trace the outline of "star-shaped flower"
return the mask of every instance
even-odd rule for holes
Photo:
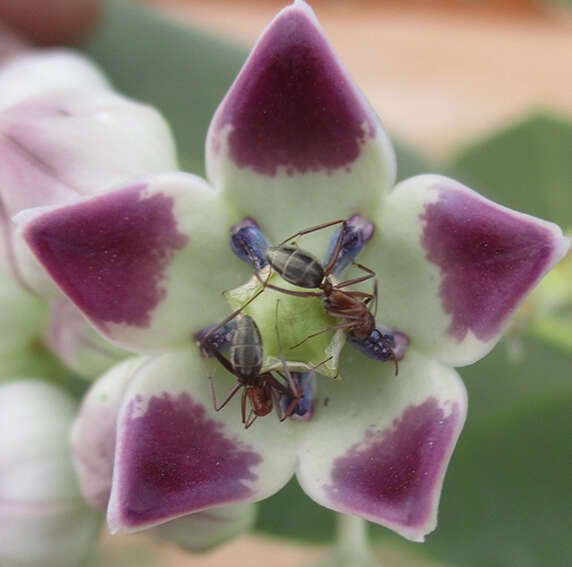
[[[111,192],[62,207],[37,210],[22,218],[22,231],[33,252],[66,295],[107,339],[134,351],[163,354],[122,364],[121,407],[109,419],[117,419],[115,455],[108,519],[111,529],[137,530],[217,506],[256,501],[274,494],[295,473],[304,491],[321,505],[387,526],[407,538],[419,541],[436,526],[437,506],[446,468],[467,413],[466,391],[454,367],[469,364],[484,356],[497,343],[512,313],[537,282],[564,254],[569,244],[557,226],[493,203],[455,181],[438,175],[421,175],[392,187],[395,177],[394,152],[381,124],[329,46],[310,7],[298,1],[280,12],[264,33],[212,120],[207,142],[208,183],[193,175],[173,173],[143,178]],[[204,361],[191,339],[198,331],[229,315],[219,292],[244,282],[253,273],[230,253],[229,229],[244,218],[253,218],[274,244],[300,229],[358,214],[374,224],[376,229],[359,262],[374,270],[379,284],[379,322],[410,337],[397,377],[391,365],[381,364],[346,346],[340,358],[341,381],[319,377],[312,419],[279,421],[272,415],[260,419],[248,430],[241,424],[239,395],[220,412],[214,412]],[[236,378],[219,368],[215,381],[219,395],[236,383]],[[313,248],[318,251],[329,235],[322,231]]]

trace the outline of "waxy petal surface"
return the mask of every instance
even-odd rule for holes
[[[94,379],[106,371],[112,366],[128,356],[127,352],[119,349],[105,340],[96,332],[77,308],[67,299],[62,298],[52,301],[50,308],[49,319],[43,335],[44,343],[70,369],[79,375],[87,379]]]
[[[38,96],[4,110],[0,115],[0,158],[3,164],[0,170],[0,199],[7,215],[12,216],[24,209],[40,206],[59,204],[104,191],[137,177],[177,169],[174,144],[169,127],[157,111],[109,92],[93,93],[76,92],[68,93],[56,92]]]
[[[2,566],[31,566],[54,567],[83,564],[95,541],[100,520],[98,514],[87,508],[79,494],[71,461],[68,443],[69,429],[76,409],[73,399],[63,391],[45,382],[27,380],[1,385],[0,390],[0,555]]]
[[[86,93],[102,92],[110,89],[109,82],[94,64],[83,56],[70,50],[58,49],[44,49],[27,52],[14,57],[8,61],[4,61],[0,69],[0,111],[29,97],[46,92],[56,90],[80,90]]]
[[[435,528],[439,496],[448,462],[465,420],[467,403],[464,385],[455,371],[410,350],[400,365],[399,376],[393,376],[393,367],[358,358],[360,353],[344,352],[340,383],[321,381],[316,411],[311,424],[311,434],[299,451],[298,479],[305,492],[320,504],[340,512],[357,515],[387,527],[411,540],[420,541]]]
[[[111,490],[116,440],[117,419],[122,399],[130,379],[140,366],[148,361],[145,356],[127,360],[115,366],[100,378],[92,387],[84,398],[72,428],[70,439],[73,460],[82,496],[89,505],[97,509],[106,510]]]
[[[234,220],[216,193],[198,177],[180,173],[173,173],[144,179],[127,187],[65,207],[38,212],[23,223],[23,235],[41,263],[67,296],[102,334],[120,346],[137,351],[162,351],[188,343],[196,332],[227,313],[221,293],[226,283],[233,283],[240,275],[229,260],[232,255],[228,247],[228,228]]]
[[[108,523],[111,530],[137,531],[191,513],[226,504],[256,501],[267,497],[283,487],[295,470],[296,423],[279,423],[275,414],[259,418],[247,431],[241,422],[240,393],[221,411],[215,413],[208,383],[206,366],[195,347],[155,358],[137,370],[130,382],[119,414],[113,485],[108,513]],[[236,379],[218,367],[215,382],[218,403],[236,383]]]
[[[382,193],[394,183],[395,161],[392,147],[377,117],[348,75],[327,41],[312,10],[307,4],[298,1],[279,13],[260,38],[240,73],[213,118],[207,139],[207,172],[213,184],[224,191],[245,214],[261,221],[272,215],[264,229],[273,241],[282,240],[295,227],[302,228],[338,218],[346,218],[355,212],[376,210]]]
[[[448,364],[457,366],[472,363],[487,354],[500,338],[511,316],[525,297],[552,266],[562,258],[570,244],[556,225],[512,210],[492,202],[454,180],[435,175],[423,175],[401,182],[390,195],[377,222],[378,229],[363,258],[363,263],[376,271],[379,282],[380,310],[377,318],[409,335],[412,346]]]
[[[223,506],[184,516],[160,525],[151,530],[151,534],[163,541],[174,543],[186,550],[193,552],[201,552],[206,551],[231,539],[248,530],[254,522],[256,515],[255,505],[246,503]]]

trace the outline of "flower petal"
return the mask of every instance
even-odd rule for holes
[[[214,185],[224,190],[246,214],[260,221],[273,212],[272,223],[264,227],[273,241],[284,238],[297,227],[301,228],[337,218],[346,218],[355,212],[376,210],[382,192],[393,184],[395,173],[395,160],[392,147],[377,117],[348,75],[327,41],[311,8],[303,2],[297,1],[277,15],[261,37],[213,118],[207,139],[207,171]],[[294,220],[287,215],[291,210]]]
[[[196,348],[154,358],[138,370],[129,385],[119,415],[113,486],[108,513],[108,523],[111,530],[134,531],[155,525],[186,514],[226,504],[255,501],[268,497],[286,484],[295,469],[295,423],[280,423],[275,414],[260,418],[247,431],[241,422],[240,393],[220,411],[215,413],[207,379],[207,369]],[[218,368],[215,384],[219,403],[224,394],[236,384],[236,379]]]
[[[233,221],[218,195],[203,180],[191,175],[174,173],[144,179],[130,186],[68,206],[39,212],[22,221],[24,237],[44,267],[68,297],[104,336],[127,349],[155,352],[190,341],[195,332],[224,317],[227,312],[221,293],[223,285],[235,282],[242,274],[236,269],[228,243],[228,229]]]
[[[129,381],[138,368],[147,362],[147,357],[138,357],[124,361],[114,367],[97,381],[85,396],[72,428],[70,441],[74,463],[82,496],[90,506],[103,510],[107,507],[111,490],[116,438],[117,419],[120,405]]]
[[[120,349],[101,338],[87,322],[82,314],[72,303],[65,299],[57,299],[51,303],[49,321],[44,333],[44,342],[48,348],[52,350],[65,365],[79,375],[87,379],[92,379],[102,374],[112,366],[128,356],[127,352]]]
[[[467,402],[465,387],[455,371],[410,350],[400,365],[399,377],[392,376],[392,368],[365,359],[359,360],[359,354],[350,352],[342,366],[342,383],[320,383],[320,400],[311,425],[312,431],[300,453],[298,479],[305,492],[320,504],[340,512],[357,515],[387,527],[413,541],[423,541],[425,535],[435,529],[438,503],[446,467],[465,420]]]
[[[0,198],[8,215],[12,216],[24,209],[39,206],[60,204],[91,194],[99,193],[139,176],[176,169],[174,142],[169,127],[157,111],[109,92],[92,93],[78,92],[67,93],[53,92],[27,100],[0,112],[0,156],[3,165],[0,171]]]
[[[52,90],[62,90],[73,89],[91,93],[109,90],[110,86],[107,80],[94,64],[85,57],[74,51],[62,49],[42,49],[15,56],[8,61],[4,61],[0,69],[0,110],[29,97]]]
[[[231,539],[248,530],[255,521],[255,505],[242,503],[233,505],[223,506],[213,509],[184,516],[160,525],[152,529],[150,533],[161,540],[174,543],[191,552],[201,552],[206,551]]]
[[[565,254],[570,244],[556,225],[509,209],[490,201],[456,181],[438,175],[423,175],[401,182],[388,197],[377,224],[378,228],[362,262],[376,271],[379,279],[380,320],[409,335],[412,345],[451,365],[469,364],[484,356],[498,341],[511,315],[544,274]]]

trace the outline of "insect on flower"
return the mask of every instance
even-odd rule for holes
[[[302,230],[284,240],[277,247],[268,247],[266,251],[266,259],[271,266],[285,280],[299,287],[322,290],[318,292],[304,292],[289,290],[260,281],[266,287],[292,295],[303,297],[318,297],[322,299],[324,308],[328,314],[343,321],[310,335],[290,348],[296,348],[309,339],[326,332],[336,330],[346,330],[358,342],[366,341],[376,330],[375,316],[378,303],[377,281],[374,279],[374,289],[372,294],[356,290],[341,289],[375,278],[376,273],[361,264],[351,262],[367,274],[335,284],[330,278],[342,253],[348,220],[336,220]],[[301,249],[296,245],[286,245],[287,242],[293,241],[302,236],[337,224],[342,225],[326,265],[322,266],[317,258],[308,252]],[[390,342],[386,340],[382,333],[375,334],[377,345],[382,344],[390,353],[395,365],[395,374],[398,374],[398,359]],[[375,306],[373,314],[369,309],[372,302]]]
[[[209,384],[214,408],[217,412],[225,407],[239,390],[243,389],[241,404],[242,422],[248,429],[257,418],[268,415],[274,408],[281,423],[293,413],[304,393],[306,382],[300,384],[294,380],[282,355],[281,356],[283,372],[275,371],[285,380],[286,384],[277,379],[270,371],[261,373],[264,357],[264,352],[261,334],[252,316],[239,314],[263,289],[243,306],[220,323],[197,338],[200,350],[206,356],[213,355],[223,366],[226,370],[238,378],[238,382],[230,391],[221,403],[217,404],[213,381],[213,374],[209,373]],[[231,332],[229,360],[220,352],[226,342],[219,341],[221,329],[227,332]],[[275,329],[279,346],[278,314],[279,300],[276,305]],[[283,412],[282,402],[286,398],[288,403]],[[308,375],[307,382],[313,378],[313,369]],[[250,411],[247,416],[247,399],[250,403]],[[229,326],[239,316],[236,325]],[[211,336],[215,338],[211,343]]]
[[[290,348],[295,348],[314,336],[335,329],[347,329],[350,343],[368,357],[381,362],[393,360],[398,373],[397,361],[402,358],[402,353],[408,342],[407,338],[399,332],[397,337],[388,328],[375,326],[375,313],[377,309],[377,285],[373,294],[357,293],[362,299],[356,298],[353,291],[339,291],[340,283],[334,286],[328,278],[329,274],[339,276],[352,263],[369,273],[364,277],[344,282],[340,286],[347,286],[376,277],[371,270],[354,262],[357,256],[373,235],[374,225],[359,215],[354,215],[346,221],[338,220],[304,230],[283,241],[279,246],[272,249],[278,252],[268,254],[268,241],[254,220],[247,218],[232,227],[230,245],[235,255],[253,267],[256,274],[269,263],[273,265],[270,256],[281,256],[289,266],[280,273],[280,258],[276,263],[278,267],[272,266],[288,281],[302,287],[320,287],[326,278],[331,285],[329,296],[324,293],[298,292],[285,289],[266,283],[266,287],[297,296],[315,296],[323,298],[327,313],[340,318],[347,317],[345,325],[330,327],[309,336]],[[339,223],[343,224],[332,237],[326,258],[322,266],[314,256],[294,246],[284,246],[287,242],[301,235],[334,225]],[[337,305],[337,315],[327,308],[333,300],[344,301],[346,309]],[[372,316],[367,306],[374,297],[375,310]],[[298,262],[298,266],[289,263],[294,260]],[[310,269],[314,275],[308,276]],[[309,285],[301,285],[300,280]]]

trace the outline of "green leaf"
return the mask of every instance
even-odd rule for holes
[[[396,153],[397,163],[397,182],[419,174],[432,172],[433,173],[438,172],[438,168],[428,160],[428,158],[420,153],[415,149],[400,140],[392,139]]]
[[[474,189],[510,207],[551,220],[566,228],[572,225],[572,122],[562,120],[548,114],[537,114],[468,147],[458,154],[451,164],[451,175]]]
[[[85,52],[97,62],[112,81],[117,90],[129,96],[157,107],[163,114],[173,129],[177,144],[182,169],[204,175],[204,146],[207,129],[214,111],[234,79],[247,55],[247,50],[243,47],[213,36],[203,31],[166,20],[151,10],[134,3],[122,1],[107,1],[106,16],[102,26],[84,47]]]

